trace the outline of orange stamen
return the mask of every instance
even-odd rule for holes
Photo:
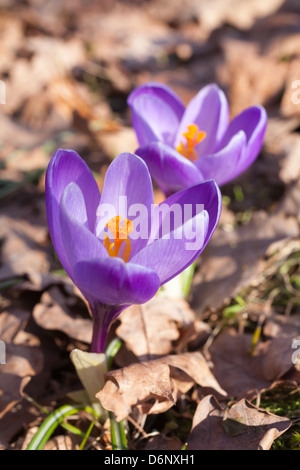
[[[128,235],[134,230],[132,221],[127,219],[123,219],[123,224],[124,225],[120,226],[121,216],[116,216],[109,220],[106,226],[111,233],[112,234],[113,242],[111,242],[110,238],[105,232],[104,237],[103,244],[107,251],[110,257],[118,257],[123,242],[125,242],[125,247],[124,245],[123,251],[120,257],[126,262],[128,262],[130,254],[131,248],[130,241]]]
[[[197,153],[195,149],[196,145],[197,145],[206,137],[206,133],[203,131],[199,131],[197,124],[192,124],[187,127],[188,131],[182,134],[186,141],[185,143],[181,142],[176,149],[180,154],[192,161],[195,161],[197,158]]]

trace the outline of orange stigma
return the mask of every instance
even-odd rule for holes
[[[128,235],[134,230],[132,221],[125,218],[123,220],[123,224],[121,227],[120,224],[122,217],[120,216],[116,216],[109,220],[106,226],[111,233],[112,234],[113,242],[111,242],[110,238],[105,232],[104,237],[103,244],[107,251],[110,257],[118,257],[123,242],[125,242],[125,247],[124,245],[123,251],[120,257],[121,257],[126,263],[129,259],[131,248],[130,241]]]
[[[188,131],[182,134],[186,141],[185,143],[180,143],[175,149],[182,155],[192,161],[195,161],[197,158],[197,153],[195,149],[196,145],[200,143],[206,136],[206,133],[203,131],[199,131],[197,124],[192,124],[187,127]]]

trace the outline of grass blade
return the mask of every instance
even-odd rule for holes
[[[127,440],[123,422],[117,422],[115,418],[114,413],[110,411],[109,414],[110,423],[111,431],[111,437],[113,450],[127,450]],[[115,337],[107,347],[105,352],[107,365],[107,370],[110,370],[112,363],[113,359],[119,350],[122,344],[121,338]]]
[[[94,426],[96,420],[93,420],[90,425],[87,431],[84,436],[84,437],[80,445],[79,450],[83,450],[83,449],[90,434]]]
[[[42,450],[44,446],[51,436],[55,430],[63,421],[66,417],[77,413],[82,410],[87,411],[95,416],[94,410],[90,407],[83,405],[65,405],[55,410],[53,413],[48,415],[32,439],[28,446],[26,450]]]

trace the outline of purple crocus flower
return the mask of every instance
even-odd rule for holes
[[[260,152],[266,128],[267,120],[266,112],[262,106],[252,106],[244,110],[229,123],[229,109],[227,100],[222,90],[215,84],[210,84],[201,89],[185,108],[178,96],[167,86],[156,83],[148,83],[138,87],[129,95],[128,102],[132,112],[132,121],[140,147],[135,151],[146,163],[153,178],[165,194],[169,195],[177,191],[201,181],[208,179],[214,179],[220,187],[229,182],[246,170],[254,161]]]
[[[219,220],[221,208],[221,198],[219,189],[214,181],[203,182],[175,194],[159,205],[154,205],[151,178],[146,164],[138,156],[126,153],[121,154],[112,162],[107,171],[101,196],[96,182],[90,169],[77,153],[71,150],[58,150],[50,161],[46,175],[46,205],[49,230],[54,247],[63,267],[90,304],[94,322],[93,336],[91,349],[95,352],[103,352],[108,329],[111,323],[126,306],[147,302],[156,293],[160,286],[180,273],[196,259],[207,244],[215,229]],[[184,209],[189,206],[202,208],[198,211],[184,211],[185,219],[168,217],[173,209]]]

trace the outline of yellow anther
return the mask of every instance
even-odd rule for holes
[[[123,220],[123,224],[121,227],[120,224],[122,217],[120,216],[116,216],[109,220],[106,226],[111,233],[113,241],[112,243],[109,236],[105,232],[104,237],[103,244],[107,251],[110,257],[118,257],[123,242],[126,242],[122,252],[121,257],[126,263],[129,259],[131,248],[130,239],[129,241],[128,235],[134,230],[132,221],[125,218]]]
[[[176,150],[182,155],[192,161],[195,161],[197,158],[197,153],[195,149],[196,145],[197,145],[206,137],[206,133],[203,131],[199,131],[197,124],[192,124],[187,127],[188,130],[182,134],[185,138],[187,142],[182,142],[177,146]]]

